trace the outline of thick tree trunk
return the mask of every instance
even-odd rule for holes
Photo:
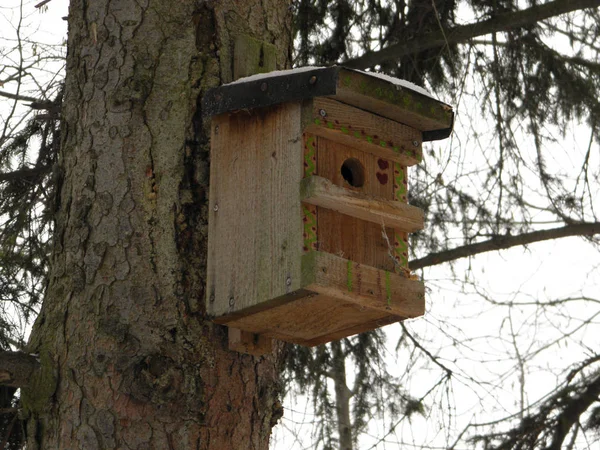
[[[239,32],[277,45],[277,68],[288,67],[291,41],[289,0],[199,1],[129,0],[70,1],[67,74],[63,112],[63,139],[60,160],[63,177],[57,220],[55,248],[47,296],[31,336],[28,352],[39,353],[41,368],[22,394],[23,409],[28,418],[28,448],[59,449],[242,449],[267,449],[271,426],[282,412],[277,399],[278,354],[257,358],[227,351],[226,331],[205,319],[204,297],[208,169],[207,124],[201,121],[198,99],[208,87],[232,80],[232,41]]]

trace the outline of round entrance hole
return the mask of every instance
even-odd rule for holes
[[[349,158],[342,163],[341,170],[341,174],[344,179],[350,186],[357,187],[363,187],[365,180],[365,170],[363,166],[358,159],[353,158]]]

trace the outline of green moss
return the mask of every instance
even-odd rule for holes
[[[407,110],[408,111],[439,122],[445,123],[450,126],[452,119],[452,111],[444,107],[442,103],[434,99],[419,94],[406,89],[399,88],[386,81],[375,78],[369,77],[359,73],[344,73],[342,76],[342,83],[345,87],[356,91],[363,95],[378,99]]]
[[[57,377],[55,364],[46,347],[40,350],[39,356],[41,368],[32,375],[29,386],[21,389],[21,402],[24,412],[28,415],[32,413],[40,413],[49,407],[50,401],[56,390],[57,386]]]

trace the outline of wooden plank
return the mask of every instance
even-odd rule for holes
[[[303,217],[303,248],[304,252],[318,250],[318,231],[317,227],[318,223],[317,219],[318,215],[317,206],[303,203],[302,207]],[[317,174],[317,136],[303,132],[304,156],[304,178]]]
[[[453,124],[453,115],[452,108],[447,105],[432,98],[403,87],[395,85],[387,81],[356,71],[340,69],[335,99],[340,101],[391,119],[425,132],[441,132],[440,136],[433,134],[431,138],[436,139],[447,137]]]
[[[319,345],[369,331],[371,331],[393,323],[397,323],[405,318],[391,315],[387,315],[387,316],[373,320],[360,323],[354,326],[336,331],[302,342],[301,345],[311,347]]]
[[[374,114],[328,98],[321,97],[313,100],[313,119],[305,130],[307,131],[361,150],[385,159],[409,166],[419,163],[422,159],[422,136],[419,130]]]
[[[398,201],[388,200],[341,187],[335,185],[328,180],[319,176],[313,176],[302,180],[300,189],[302,202],[337,211],[343,214],[388,227],[409,232],[417,231],[423,228],[423,211],[418,208]]]
[[[303,282],[305,289],[369,309],[406,318],[417,317],[423,315],[425,306],[424,293],[424,285],[421,281],[409,279],[397,274],[357,263],[325,252],[312,252],[303,256]]]
[[[244,330],[249,333],[267,336],[289,342],[311,346],[370,330],[407,318],[421,316],[424,312],[424,286],[422,282],[408,279],[398,275],[359,264],[322,252],[312,252],[303,256],[302,284],[306,287],[293,301],[279,303],[268,309],[256,309],[243,311],[219,318],[219,322],[233,328]]]
[[[229,349],[236,352],[249,354],[255,356],[261,356],[271,352],[273,348],[272,343],[272,339],[262,335],[257,335],[249,332],[234,328],[228,328],[228,337]]]
[[[301,206],[297,190],[303,173],[301,107],[299,103],[287,103],[272,107],[234,114],[226,114],[213,118],[211,141],[211,180],[209,200],[209,232],[207,286],[207,312],[215,317],[241,310],[300,289],[300,261],[303,250]]]
[[[374,155],[340,143],[332,141],[322,137],[317,137],[319,175],[329,180],[335,185],[391,200],[393,200],[392,169],[390,162]],[[336,211],[320,208],[318,218],[319,240],[318,250],[328,252],[339,255],[351,260],[386,270],[394,270],[394,263],[389,254],[389,247],[382,237],[382,224],[376,224],[342,214]],[[359,187],[352,187],[345,179],[341,172],[342,165],[348,160],[357,160],[364,169],[363,185]],[[385,228],[388,235],[393,234],[393,228]]]
[[[275,45],[262,41],[256,39],[244,34],[236,36],[234,47],[233,74],[233,80],[260,73],[270,72],[276,70],[276,54],[277,50]]]
[[[264,334],[282,340],[297,342],[304,342],[319,336],[355,326],[363,322],[374,320],[387,316],[390,312],[367,308],[354,302],[341,301],[337,298],[324,295],[313,294],[284,305],[230,321],[226,325],[235,328],[242,329],[255,334]]]

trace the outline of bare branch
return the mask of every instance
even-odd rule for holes
[[[8,92],[2,91],[0,91],[0,97],[3,97],[15,100],[22,101],[26,101],[34,103],[40,103],[44,101],[33,97],[27,96],[19,94],[13,94]]]
[[[600,222],[595,222],[591,223],[584,223],[569,225],[563,227],[525,233],[517,235],[510,235],[497,236],[487,241],[471,244],[440,252],[430,254],[426,257],[411,261],[409,265],[411,270],[415,270],[426,267],[440,264],[466,257],[477,255],[477,254],[509,248],[517,246],[523,246],[540,241],[549,240],[572,236],[591,236],[596,234],[600,234]]]
[[[556,0],[543,4],[534,6],[523,10],[498,14],[487,20],[454,27],[446,30],[442,29],[425,35],[419,38],[391,45],[381,50],[367,53],[360,57],[343,62],[344,66],[360,69],[364,69],[409,55],[431,49],[464,42],[476,37],[498,32],[506,31],[534,24],[543,20],[556,16],[583,9],[600,7],[600,0]]]

